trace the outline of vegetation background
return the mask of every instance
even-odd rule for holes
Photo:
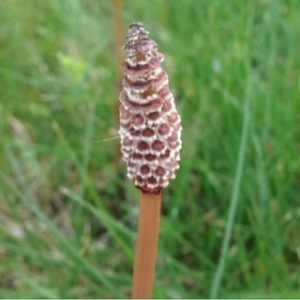
[[[122,6],[122,21],[124,33],[132,21],[142,21],[166,56],[164,67],[168,71],[183,125],[183,145],[181,167],[176,178],[164,193],[160,242],[154,296],[168,298],[223,297],[298,297],[300,286],[300,208],[299,203],[300,181],[300,99],[300,54],[300,1],[294,0],[147,0],[124,0]],[[130,290],[138,213],[138,193],[126,176],[126,166],[118,161],[117,111],[120,76],[115,40],[115,2],[106,0],[0,0],[0,136],[0,298],[127,298]]]

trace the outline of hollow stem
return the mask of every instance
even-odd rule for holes
[[[140,210],[138,228],[138,234],[136,248],[136,253],[134,267],[133,277],[132,298],[151,298],[155,274],[155,268],[159,233],[160,221],[161,199],[161,194],[157,195],[153,194],[142,194],[140,205]]]

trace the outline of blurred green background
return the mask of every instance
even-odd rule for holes
[[[178,298],[223,297],[296,297],[300,295],[300,208],[299,203],[300,181],[300,99],[300,54],[300,0],[123,0],[122,8],[123,37],[131,21],[142,21],[166,57],[164,68],[169,72],[170,86],[176,97],[177,106],[182,116],[183,130],[183,143],[181,167],[176,178],[164,192],[159,250],[154,297]],[[0,9],[0,276],[0,298],[114,298],[129,297],[138,215],[139,195],[126,175],[125,165],[118,158],[118,122],[116,110],[120,85],[115,26],[116,2],[105,0],[0,0]]]

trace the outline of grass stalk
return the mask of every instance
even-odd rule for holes
[[[140,205],[140,211],[138,227],[138,234],[136,248],[136,253],[134,267],[133,277],[132,298],[151,298],[154,280],[155,270],[160,223],[161,198],[161,194],[148,194],[142,193]]]
[[[210,293],[210,298],[214,299],[217,298],[223,276],[225,268],[226,261],[229,249],[230,240],[231,240],[234,222],[237,208],[239,200],[241,183],[244,170],[243,171],[246,152],[247,141],[250,123],[250,101],[249,97],[250,89],[250,83],[248,83],[248,88],[246,94],[246,98],[244,106],[243,115],[243,124],[239,149],[238,159],[233,187],[228,215],[228,219],[226,224],[225,233],[222,244],[221,250],[221,254],[216,271],[214,276]]]

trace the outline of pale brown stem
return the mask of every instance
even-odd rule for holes
[[[115,37],[115,52],[117,63],[118,68],[117,75],[117,84],[116,89],[117,93],[116,98],[115,112],[115,116],[119,116],[119,103],[118,96],[120,92],[121,88],[121,66],[123,59],[122,50],[123,36],[122,15],[122,0],[114,0],[114,15]],[[114,160],[115,166],[118,166],[120,161],[121,161],[121,154],[120,147],[118,143],[116,143],[115,150],[115,158]]]
[[[133,276],[132,298],[151,298],[155,273],[155,269],[160,223],[161,198],[161,194],[157,195],[153,194],[142,194],[140,205],[137,242],[136,247],[136,252]]]
[[[122,0],[114,0],[114,13],[115,33],[115,48],[118,66],[120,67],[122,63],[123,58],[122,51],[123,34],[122,17]],[[120,68],[118,71],[119,71],[120,74]]]

